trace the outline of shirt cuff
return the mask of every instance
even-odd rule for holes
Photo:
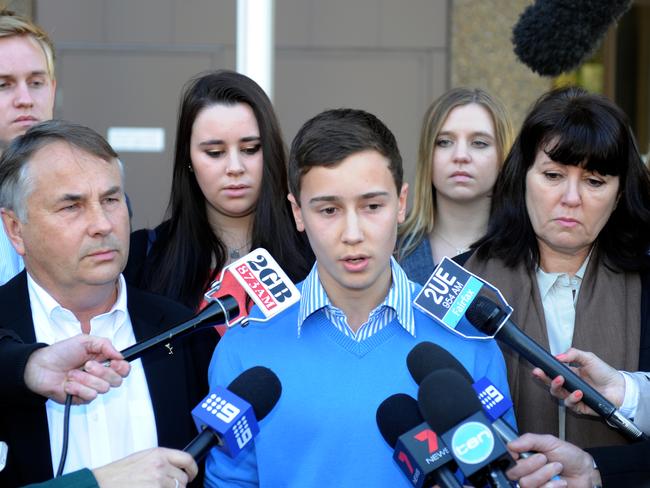
[[[623,403],[618,409],[621,414],[630,419],[632,419],[636,416],[639,398],[639,388],[635,378],[632,374],[624,371],[620,371],[624,377],[625,383],[625,390]]]

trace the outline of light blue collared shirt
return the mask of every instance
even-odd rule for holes
[[[392,282],[388,294],[383,302],[370,312],[367,322],[363,324],[355,333],[350,327],[344,312],[332,304],[320,280],[316,263],[302,284],[300,307],[298,315],[298,336],[306,318],[322,308],[329,321],[344,335],[360,342],[370,337],[378,332],[396,317],[398,322],[407,332],[415,337],[415,325],[411,301],[411,297],[414,290],[414,284],[410,282],[405,273],[392,256],[390,262],[392,277]]]

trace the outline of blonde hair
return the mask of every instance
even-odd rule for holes
[[[0,9],[0,38],[6,38],[16,36],[28,36],[34,39],[43,50],[46,60],[48,74],[54,80],[54,60],[55,58],[53,42],[46,32],[40,27],[29,20],[6,9]]]
[[[498,160],[501,167],[514,139],[514,132],[507,112],[503,104],[484,90],[479,88],[460,88],[450,89],[432,103],[424,115],[420,139],[415,180],[415,190],[413,206],[407,218],[398,231],[398,248],[396,254],[400,260],[414,250],[422,239],[433,230],[435,209],[435,190],[432,184],[432,163],[436,139],[450,112],[457,107],[475,103],[485,108],[490,115],[494,126]]]

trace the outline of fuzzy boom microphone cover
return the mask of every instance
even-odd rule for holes
[[[535,72],[543,76],[555,76],[576,68],[596,50],[609,27],[621,17],[630,7],[632,0],[538,0],[526,8],[513,28],[513,39],[514,51],[518,58]]]

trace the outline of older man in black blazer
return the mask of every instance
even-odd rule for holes
[[[52,343],[82,333],[106,336],[120,350],[188,317],[192,312],[169,300],[127,287],[121,275],[128,256],[129,222],[124,193],[123,170],[116,154],[101,136],[88,128],[61,121],[49,121],[35,126],[12,142],[0,159],[0,204],[4,226],[12,243],[25,262],[26,270],[0,288],[0,328],[13,330],[25,343]],[[213,344],[202,344],[195,340],[196,351],[179,344],[153,351],[134,363],[129,377],[120,388],[113,390],[87,406],[73,407],[69,448],[65,472],[84,467],[93,467],[110,462],[136,451],[155,446],[181,448],[196,434],[189,412],[207,390],[204,367]],[[35,394],[0,403],[0,439],[10,444],[7,466],[0,474],[0,486],[15,486],[52,478],[60,459],[63,423],[62,407]]]

